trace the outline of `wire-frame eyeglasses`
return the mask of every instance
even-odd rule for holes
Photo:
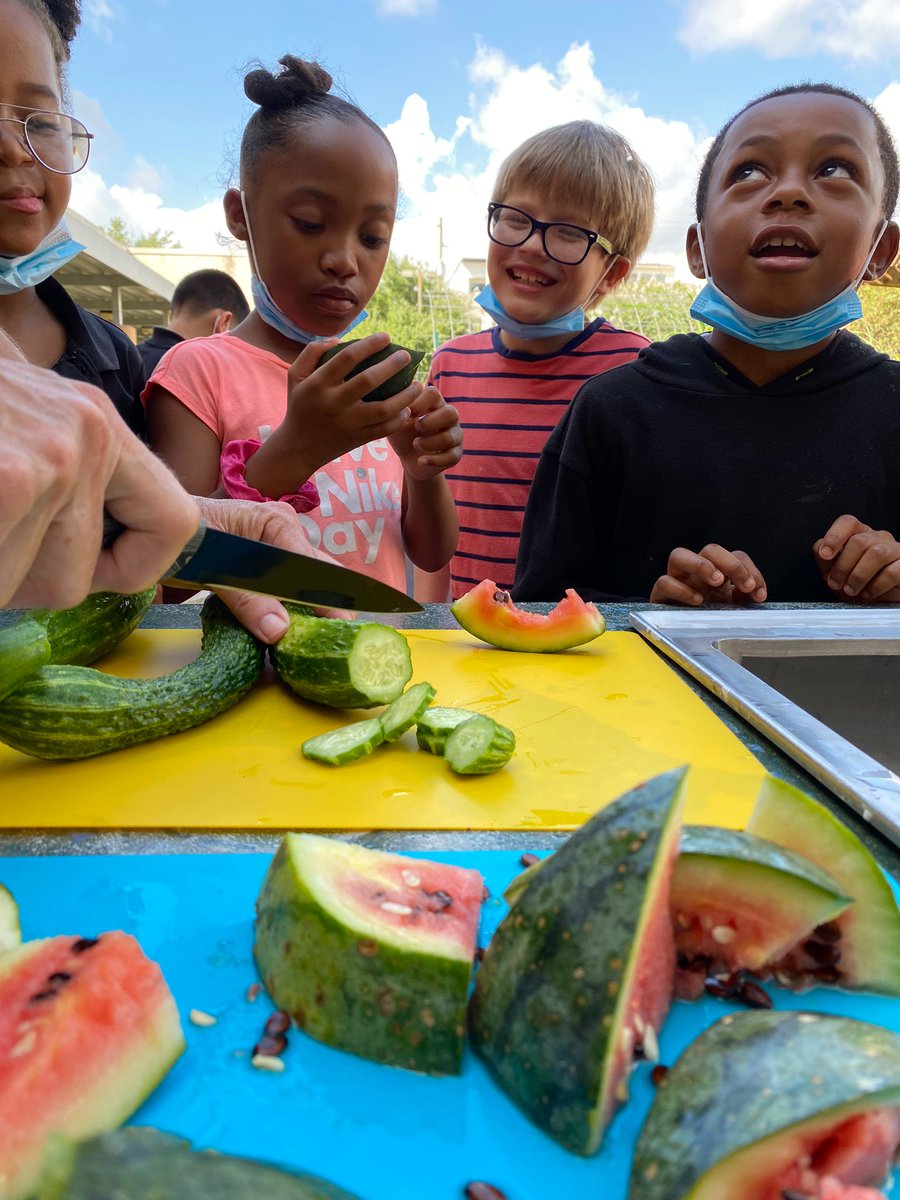
[[[513,206],[492,201],[488,206],[488,235],[495,243],[509,247],[514,247],[524,244],[536,229],[540,232],[545,253],[552,259],[566,265],[579,265],[584,259],[595,244],[610,254],[615,254],[611,243],[604,237],[594,231],[576,225],[560,222],[541,222],[526,212]]]
[[[0,114],[0,122],[8,122],[21,126],[24,145],[38,162],[52,172],[62,174],[75,174],[87,164],[93,136],[79,120],[66,114],[50,111],[31,111],[24,119]],[[15,105],[7,105],[3,108],[20,108]]]

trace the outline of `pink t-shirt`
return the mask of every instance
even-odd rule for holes
[[[352,450],[320,468],[313,478],[320,496],[320,508],[298,516],[313,545],[322,548],[346,566],[378,578],[403,591],[407,585],[401,527],[402,464],[386,439],[378,439]],[[215,433],[221,445],[232,439],[264,438],[285,419],[288,365],[274,355],[227,333],[184,341],[171,348],[157,365],[143,394],[145,404],[154,384],[163,387]]]

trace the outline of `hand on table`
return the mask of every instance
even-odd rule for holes
[[[667,574],[657,580],[651,592],[650,601],[654,603],[676,603],[696,606],[705,603],[743,604],[765,602],[767,591],[764,578],[747,554],[742,551],[728,551],[716,544],[710,544],[698,553],[679,547],[671,552],[667,566]]]
[[[814,543],[813,550],[818,568],[826,585],[842,600],[883,604],[900,602],[900,544],[889,531],[873,529],[853,516],[844,514],[837,519],[822,538]]]

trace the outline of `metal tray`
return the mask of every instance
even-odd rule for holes
[[[900,737],[900,611],[839,609],[835,610],[727,611],[638,611],[629,617],[635,629],[781,748],[893,842],[900,845]]]

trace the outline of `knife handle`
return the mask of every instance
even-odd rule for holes
[[[166,580],[176,577],[179,571],[184,568],[199,548],[205,534],[207,526],[205,521],[201,519],[198,529],[185,545],[173,564],[163,574],[162,579]],[[102,549],[108,550],[119,536],[127,527],[120,522],[104,508],[103,521]]]

